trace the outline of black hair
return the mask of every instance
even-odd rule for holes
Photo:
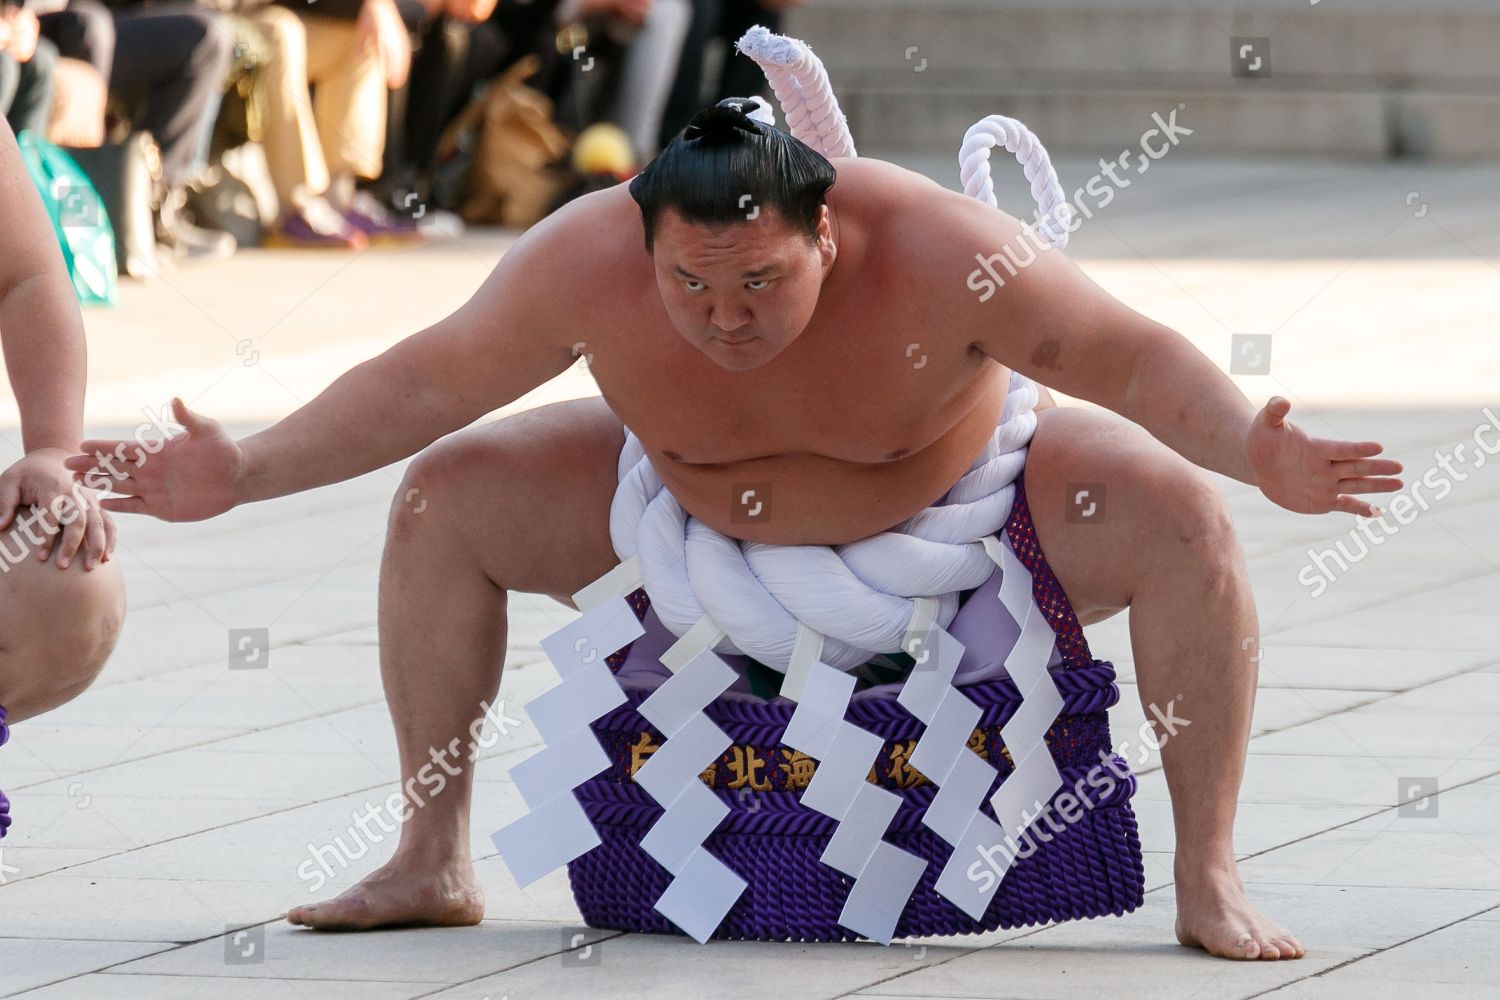
[[[752,100],[732,97],[696,113],[685,128],[629,183],[629,192],[642,211],[646,251],[652,252],[655,225],[662,211],[670,207],[691,223],[722,225],[744,221],[759,209],[774,207],[815,244],[820,206],[836,178],[836,170],[826,158],[787,132],[749,117]]]

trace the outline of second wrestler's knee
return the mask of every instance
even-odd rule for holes
[[[17,718],[53,708],[77,696],[95,680],[116,645],[125,619],[125,590],[122,576],[115,562],[101,564],[87,572],[80,561],[60,571],[53,560],[43,563],[29,555],[13,563],[6,559],[0,577],[0,673],[0,701]]]

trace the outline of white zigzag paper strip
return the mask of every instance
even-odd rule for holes
[[[818,660],[822,638],[812,630],[800,634],[787,674],[782,693],[798,702],[784,734],[783,743],[819,761],[812,780],[800,799],[802,804],[835,819],[838,824],[820,860],[855,880],[839,916],[840,924],[872,940],[888,945],[908,900],[926,866],[926,861],[881,839],[900,804],[900,796],[865,780],[884,742],[879,736],[843,721],[856,679]]]
[[[998,551],[1003,579],[1023,579],[1026,587],[1001,588],[1000,600],[1014,620],[1021,626],[1021,633],[1006,660],[1006,669],[1024,696],[1021,705],[1000,731],[1017,767],[990,799],[1002,826],[1017,841],[1062,784],[1061,776],[1043,738],[1058,716],[1064,702],[1047,666],[1056,642],[1056,635],[1032,596],[1032,575],[1011,550],[1008,537]]]
[[[636,782],[666,808],[664,813],[641,840],[641,847],[674,876],[654,907],[701,944],[707,940],[745,889],[746,882],[701,846],[729,810],[698,778],[704,768],[719,757],[731,741],[702,711],[731,685],[738,675],[712,649],[723,634],[706,615],[661,656],[662,662],[675,672],[640,705],[639,713],[665,736],[664,742],[637,772]]]
[[[950,682],[964,647],[941,627],[928,626],[921,651],[938,656],[938,668],[930,671],[915,666],[897,700],[927,726],[911,757],[911,765],[939,787],[921,822],[955,847],[934,888],[975,920],[980,920],[1014,859],[1006,837],[1016,840],[1062,782],[1044,738],[1064,704],[1047,667],[1056,637],[1032,598],[1032,576],[1001,537],[989,536],[983,540],[986,551],[1002,570],[997,598],[1021,629],[1005,664],[1021,695],[1021,704],[1000,732],[1017,766],[990,798],[1000,825],[979,812],[979,805],[998,771],[967,749],[967,741],[982,712]],[[987,860],[997,876],[987,881],[968,877],[972,865]]]
[[[973,856],[962,849],[969,830],[983,830],[979,805],[998,772],[986,761],[968,750],[968,740],[981,715],[981,709],[951,684],[964,649],[962,644],[942,627],[930,623],[908,646],[916,662],[898,697],[898,702],[927,726],[910,757],[910,765],[939,787],[921,822],[955,848],[934,888],[974,919],[981,919],[998,881],[982,892],[978,882],[954,876],[972,862]]]
[[[607,768],[610,760],[588,725],[627,699],[603,659],[645,633],[623,596],[640,586],[638,563],[623,563],[573,596],[576,604],[585,611],[580,618],[543,639],[541,645],[563,681],[524,705],[545,742],[541,750],[511,768],[511,775],[530,811],[494,833],[491,839],[520,887],[524,887],[599,845],[600,839],[572,791],[575,787]]]

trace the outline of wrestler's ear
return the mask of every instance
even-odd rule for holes
[[[831,266],[837,255],[837,247],[833,239],[828,205],[825,203],[819,207],[819,218],[817,226],[817,244],[824,268]]]

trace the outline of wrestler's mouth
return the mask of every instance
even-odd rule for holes
[[[749,337],[737,338],[733,339],[724,337],[716,337],[720,342],[731,346],[738,346],[759,338],[752,336]]]

